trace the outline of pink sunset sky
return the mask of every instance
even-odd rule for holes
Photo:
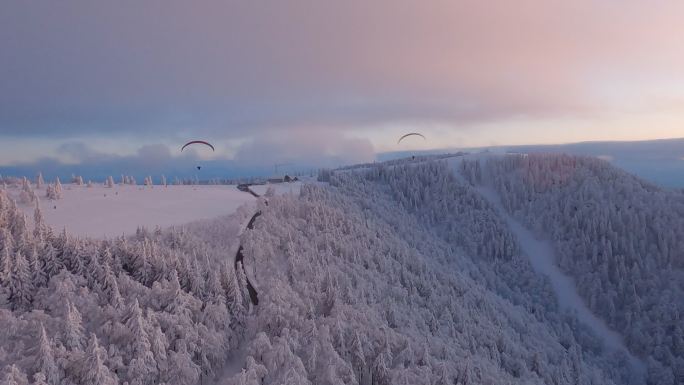
[[[166,146],[173,153],[182,141],[197,137],[214,141],[219,156],[230,160],[268,148],[269,162],[285,157],[278,149],[287,146],[289,158],[348,155],[348,161],[365,160],[377,152],[413,149],[608,140],[632,140],[684,137],[684,1],[431,1],[168,1],[6,1],[0,5],[0,165],[24,163],[48,156],[70,163],[85,157],[63,149],[120,156],[135,154],[144,146]],[[428,139],[396,146],[396,137],[407,131],[422,131]]]

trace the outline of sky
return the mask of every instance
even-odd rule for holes
[[[49,166],[60,170],[77,166],[109,171],[134,169],[154,172],[193,168],[198,162],[242,169],[271,167],[275,163],[332,165],[368,161],[381,152],[484,146],[563,143],[583,141],[636,140],[684,137],[684,2],[652,0],[604,1],[459,0],[235,1],[120,0],[115,2],[7,0],[0,2],[0,169],[32,170]],[[217,146],[214,154],[201,149],[181,155],[179,146],[191,139],[207,139]],[[411,130],[424,133],[427,139],[414,138],[397,145],[396,138]]]

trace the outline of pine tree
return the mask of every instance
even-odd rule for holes
[[[156,363],[154,358],[146,329],[147,323],[138,304],[136,298],[127,312],[125,322],[131,336],[132,358],[128,366],[128,376],[131,380],[131,384],[146,384],[152,381],[157,373]]]
[[[38,352],[36,359],[36,370],[42,374],[47,384],[52,385],[59,385],[61,378],[59,369],[55,361],[52,348],[52,343],[48,338],[44,327],[41,324],[40,332]]]
[[[55,191],[54,186],[50,184],[46,189],[46,192],[45,197],[51,200],[55,200],[57,199]]]
[[[32,277],[31,276],[28,263],[21,251],[16,251],[11,266],[11,270],[8,283],[8,290],[9,294],[8,299],[13,310],[21,309],[26,310],[30,309],[32,301],[33,291]]]
[[[167,353],[168,345],[168,341],[165,335],[159,326],[156,326],[153,331],[150,341],[151,346],[151,350],[154,356],[154,359],[157,365],[158,373],[165,373],[168,369],[168,357]]]
[[[381,385],[391,385],[391,376],[389,368],[389,363],[386,356],[385,352],[383,350],[376,358],[373,365],[373,380],[374,384]]]
[[[14,363],[10,366],[6,367],[4,379],[0,384],[3,385],[28,385],[28,380],[26,374],[18,367]]]
[[[200,369],[198,365],[194,363],[190,355],[187,350],[187,345],[183,339],[176,340],[176,351],[172,350],[169,355],[169,372],[167,375],[167,382],[182,385],[192,385],[197,383],[200,377]]]
[[[83,351],[84,330],[82,324],[82,318],[80,313],[72,303],[67,299],[67,307],[64,328],[63,343],[66,348],[72,351]]]
[[[85,356],[84,364],[82,368],[81,380],[83,384],[114,385],[118,385],[118,379],[104,364],[103,355],[105,354],[99,346],[97,338],[95,334],[91,334]]]
[[[331,315],[336,303],[336,291],[331,274],[330,275],[329,271],[324,282],[324,295],[322,307],[322,311],[323,315],[327,317]]]
[[[248,290],[247,285],[247,281],[246,276],[244,272],[242,262],[238,262],[237,265],[237,272],[236,270],[237,280],[238,284],[241,291],[241,295],[243,307],[247,309],[251,309],[251,299]]]
[[[55,194],[56,199],[61,199],[62,197],[62,185],[59,178],[60,177],[56,177],[55,186],[54,184]]]
[[[44,181],[43,176],[41,172],[39,172],[36,178],[36,187],[37,189],[41,189],[43,186],[45,182]]]
[[[226,299],[227,306],[230,311],[233,312],[237,309],[235,308],[240,305],[239,297],[241,296],[239,288],[237,285],[237,280],[234,271],[223,264],[220,269],[221,279],[221,284],[224,291],[224,296]]]
[[[34,291],[41,287],[47,286],[48,280],[47,274],[44,267],[42,262],[39,258],[37,250],[35,246],[34,247],[29,255],[28,262],[29,260],[29,269],[31,272],[32,282],[32,286]]]
[[[180,315],[183,314],[187,314],[188,310],[186,304],[183,292],[178,278],[177,272],[174,268],[171,272],[171,278],[169,282],[169,286],[167,292],[167,297],[165,301],[165,310],[174,314]]]
[[[121,295],[116,277],[110,268],[108,264],[105,263],[103,271],[102,289],[107,298],[108,303],[116,309],[120,309],[123,305],[123,299]]]
[[[64,264],[60,256],[58,255],[62,253],[55,249],[52,244],[48,243],[47,242],[41,254],[40,252],[39,258],[42,256],[44,268],[47,275],[48,281],[52,277],[58,274],[61,270],[65,268]]]
[[[366,365],[365,360],[365,356],[362,345],[360,337],[358,331],[354,331],[354,335],[351,346],[351,362],[353,367],[357,374],[359,380],[359,384],[363,382],[363,375]]]
[[[52,385],[54,384],[49,384],[46,380],[46,378],[44,374],[40,372],[38,372],[33,375],[34,380],[33,385]]]
[[[41,244],[44,238],[45,226],[43,215],[39,202],[36,202],[34,210],[34,228],[33,235],[36,240]]]
[[[0,228],[0,284],[8,286],[13,266],[14,242],[10,232],[5,228]]]

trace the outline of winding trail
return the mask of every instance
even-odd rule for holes
[[[613,351],[623,352],[627,357],[635,373],[643,378],[646,372],[646,365],[639,359],[630,353],[624,343],[620,334],[610,329],[603,320],[592,313],[578,293],[572,279],[564,274],[556,265],[553,248],[550,242],[537,239],[534,234],[509,214],[504,207],[497,192],[490,188],[477,185],[476,189],[489,203],[493,205],[498,214],[503,218],[511,231],[518,241],[524,254],[528,256],[532,266],[535,271],[548,277],[562,309],[569,310],[574,313],[581,322],[589,327],[598,337],[602,338],[606,346]]]
[[[246,270],[244,266],[244,260],[243,247],[244,246],[240,245],[236,254],[234,265],[236,272],[239,268],[238,264],[241,264],[245,276],[247,287],[252,304],[256,306],[259,302],[258,298],[258,294],[256,290],[248,278]],[[241,184],[236,187],[241,191],[249,193],[258,199],[261,196],[255,192],[250,188],[251,184]],[[256,218],[261,215],[261,211],[257,211],[251,218],[246,227],[249,231],[253,229]],[[266,200],[266,206],[268,203]]]

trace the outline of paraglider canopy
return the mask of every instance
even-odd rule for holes
[[[211,143],[201,140],[194,140],[189,142],[188,142],[182,146],[181,151],[181,152],[187,147],[191,145],[197,144],[201,144],[209,147],[215,153],[215,149]],[[196,166],[196,167],[198,171],[201,170],[201,166]]]
[[[400,137],[396,144],[398,144],[404,139],[410,136],[419,136],[423,138],[424,140],[426,139],[424,135],[421,134],[416,132],[411,132],[413,133],[408,133]]]
[[[193,140],[195,141],[191,141],[182,146],[181,151],[181,152],[187,147],[194,144],[202,144],[207,146],[211,148],[213,152],[215,149],[212,144],[211,144],[208,142],[200,140]]]

